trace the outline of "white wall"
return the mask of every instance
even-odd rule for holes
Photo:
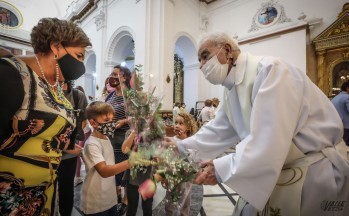
[[[249,33],[252,19],[265,1],[253,0],[223,0],[217,1],[207,6],[197,0],[141,0],[137,3],[129,0],[117,0],[109,1],[101,0],[96,10],[83,21],[82,26],[91,38],[96,56],[97,82],[100,87],[104,85],[102,77],[111,70],[106,61],[106,54],[116,31],[122,27],[127,27],[131,32],[134,38],[136,51],[135,58],[135,64],[143,64],[146,86],[155,85],[157,94],[164,95],[163,104],[163,109],[172,109],[173,93],[173,58],[177,39],[184,35],[190,39],[195,48],[201,33],[222,30],[227,32],[231,35],[236,35],[240,41],[255,37],[269,31],[277,31],[279,27],[288,28],[302,24],[297,18],[303,11],[307,16],[305,21],[310,21],[315,18],[322,18],[323,22],[310,29],[310,39],[314,38],[334,21],[346,0],[294,0],[290,1],[284,0],[279,0],[278,3],[283,6],[287,17],[293,21],[283,26],[275,25],[265,30]],[[305,29],[300,29],[271,39],[242,45],[240,49],[259,55],[274,55],[279,56],[296,65],[304,71],[306,67],[306,49],[307,37]],[[186,56],[184,60],[185,64],[185,84],[184,101],[189,109],[199,100],[215,97],[222,99],[223,87],[210,85],[205,79],[194,61],[197,57],[192,54]],[[102,7],[108,1],[106,27],[97,31],[93,18]],[[208,17],[207,30],[201,21],[201,17]],[[171,78],[169,85],[165,80],[168,74]],[[152,73],[154,78],[149,78]]]
[[[240,46],[241,52],[249,52],[255,55],[262,55],[277,56],[283,58],[290,63],[295,65],[299,68],[304,72],[306,72],[306,30],[305,29],[277,36],[266,40],[258,41],[246,44]]]

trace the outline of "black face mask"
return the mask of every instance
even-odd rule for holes
[[[116,127],[116,122],[100,123],[96,122],[100,125],[97,126],[96,130],[104,135],[108,136],[112,136],[113,138],[114,134],[114,131]]]
[[[120,82],[119,78],[115,77],[109,77],[109,85],[114,88],[118,86],[120,83]]]
[[[75,80],[82,76],[85,72],[85,67],[83,63],[76,59],[71,55],[68,53],[65,55],[57,61],[62,72],[62,74],[65,80]]]

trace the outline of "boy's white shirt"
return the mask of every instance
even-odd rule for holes
[[[115,164],[115,161],[113,149],[111,143],[109,139],[106,140],[95,137],[91,135],[88,139],[85,144],[83,155],[85,163],[87,173],[81,191],[81,198],[80,209],[86,214],[92,214],[102,212],[107,210],[111,208],[117,204],[116,188],[115,183],[115,178],[114,176],[103,178],[97,171],[94,167],[97,164],[103,161],[105,161],[107,165],[111,165]]]

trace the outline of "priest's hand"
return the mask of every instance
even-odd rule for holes
[[[172,138],[168,137],[165,137],[163,141],[162,142],[162,147],[167,148],[171,148],[176,152],[178,152],[177,142]]]
[[[194,184],[205,185],[214,185],[218,184],[218,182],[215,175],[215,168],[213,162],[213,160],[211,160],[207,161],[201,162],[201,168],[197,175],[193,181]]]

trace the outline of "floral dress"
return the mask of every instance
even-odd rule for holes
[[[69,138],[75,126],[75,121],[71,104],[63,95],[62,91],[55,91],[48,87],[45,81],[34,72],[21,60],[14,57],[2,58],[17,69],[13,72],[19,72],[22,78],[25,95],[21,106],[12,119],[12,125],[13,133],[5,137],[0,137],[0,215],[33,215],[37,216],[50,215],[54,215],[55,203],[55,191],[56,171],[61,159],[63,149],[69,142]]]

